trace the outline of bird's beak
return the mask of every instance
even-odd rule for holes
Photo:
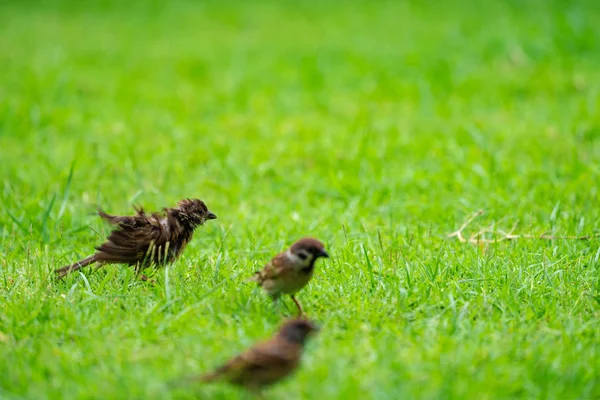
[[[320,257],[329,258],[329,254],[324,250],[323,250],[321,251],[320,251],[319,255]]]
[[[212,219],[217,219],[217,217],[214,213],[210,212],[209,212],[207,216],[207,219],[211,220]]]

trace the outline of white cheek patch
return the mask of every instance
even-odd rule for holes
[[[303,259],[297,255],[288,251],[286,253],[287,258],[291,261],[293,265],[300,269],[304,268],[310,265],[311,262],[313,257],[310,253],[303,250],[300,253],[305,255],[307,257]]]
[[[302,262],[302,260],[294,254],[289,251],[287,251],[286,254],[286,258],[294,265],[296,265]]]

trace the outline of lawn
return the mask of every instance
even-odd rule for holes
[[[290,311],[274,308],[267,297],[244,279],[295,240],[308,234],[324,241],[332,258],[318,262],[314,279],[298,296],[308,314],[323,329],[308,345],[299,373],[266,393],[272,399],[600,399],[600,237],[582,240],[564,237],[600,234],[600,7],[593,1],[426,2],[422,1],[203,1],[7,1],[0,2],[0,250],[0,399],[243,399],[246,393],[225,384],[174,386],[168,382],[208,371],[258,340],[268,337]],[[131,268],[111,266],[55,280],[51,270],[89,255],[110,230],[94,213],[97,207],[119,214],[132,213],[134,204],[156,211],[186,197],[201,197],[220,218],[201,227],[179,261],[154,275],[155,284],[137,279]],[[486,212],[464,228],[465,239],[483,229],[480,243],[464,243],[449,235],[478,209]],[[486,243],[514,228],[515,240]]]

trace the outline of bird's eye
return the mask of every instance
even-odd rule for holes
[[[303,252],[301,253],[299,253],[298,256],[301,260],[306,260],[307,256],[307,254]]]

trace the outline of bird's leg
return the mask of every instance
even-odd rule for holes
[[[99,262],[94,266],[93,271],[95,271],[104,266],[106,264],[103,262]]]
[[[287,309],[287,306],[282,300],[279,296],[272,296],[273,306],[274,304],[275,310],[281,317],[282,312],[281,307],[282,307],[281,302]]]
[[[142,273],[143,268],[142,267],[138,265],[135,270],[135,274],[137,278],[144,282],[148,281],[149,279],[147,275],[143,274]]]
[[[150,277],[145,274],[142,273],[143,270],[147,268],[147,266],[141,263],[137,263],[135,267],[135,277],[142,281],[143,282],[150,282],[150,283],[155,285],[156,281],[155,279],[151,279],[152,275],[153,274],[148,274],[151,276]]]
[[[276,296],[278,297],[273,297],[274,304],[275,302],[276,304],[276,309],[277,313],[281,316],[282,315],[281,306],[282,308],[281,304],[283,304],[283,308],[284,306],[287,311],[287,312],[291,312],[291,311],[287,304],[284,300],[284,298],[283,298],[278,295]]]
[[[293,300],[297,307],[298,311],[298,317],[302,317],[303,315],[303,311],[302,307],[295,297],[294,295],[291,295],[292,300]]]
[[[281,305],[282,301],[278,300],[274,300],[273,303],[274,303],[276,312],[281,316],[282,312],[281,311]]]
[[[258,387],[251,387],[247,393],[251,396],[248,397],[255,399],[265,399],[265,397],[263,394],[262,390]]]

